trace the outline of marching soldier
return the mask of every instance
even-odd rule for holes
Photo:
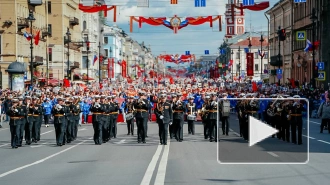
[[[38,106],[36,106],[39,113],[37,117],[39,118],[37,118],[38,122],[38,128],[37,132],[38,131],[36,135],[37,139],[37,141],[40,141],[41,131],[41,126],[43,121],[44,113],[42,105],[42,101],[41,97],[39,97],[36,102],[36,105]]]
[[[252,117],[258,118],[258,114],[259,104],[257,101],[258,100],[251,99],[253,100],[248,100],[246,106],[246,110],[245,110],[246,112],[244,126],[244,135],[245,135],[244,139],[248,141],[249,139],[249,116],[254,116]]]
[[[299,99],[295,100],[294,101],[294,102],[290,116],[291,116],[291,128],[292,142],[295,144],[297,144],[297,136],[298,138],[298,145],[301,145],[302,143],[302,128],[303,124],[302,117],[302,113],[304,110],[304,108]],[[292,97],[295,98],[300,98],[299,94]],[[297,129],[298,131],[298,137],[297,134]]]
[[[206,105],[206,110],[208,111],[209,129],[209,141],[212,142],[217,142],[218,140],[217,124],[218,108],[218,104],[216,100],[216,94],[212,94],[212,98],[210,102]]]
[[[76,140],[77,136],[79,122],[81,118],[80,112],[81,114],[80,98],[79,98],[75,96],[74,98],[75,102],[73,105],[74,107],[73,118],[74,122],[73,120],[72,133],[72,139],[73,141]]]
[[[112,135],[115,139],[117,135],[117,122],[119,110],[120,108],[118,103],[114,101],[116,97],[116,95],[112,95],[111,97],[112,101],[112,106],[115,108],[110,113],[112,116],[112,125],[113,123],[112,133],[109,134],[113,134]]]
[[[166,94],[162,94],[160,98],[162,99],[157,104],[156,110],[155,108],[155,113],[157,117],[157,121],[159,125],[159,130],[160,144],[167,145],[167,141],[168,131],[169,124],[172,124],[173,116],[172,110],[171,103],[167,102],[166,99]]]
[[[105,107],[104,108],[103,120],[102,129],[102,139],[103,143],[105,143],[109,141],[110,136],[109,129],[110,123],[109,121],[110,117],[109,106],[110,106],[109,104],[108,97],[107,97],[104,95],[102,95],[101,98],[101,106]]]
[[[183,140],[183,128],[184,120],[185,108],[184,104],[179,98],[179,93],[178,96],[178,100],[174,103],[172,108],[173,110],[173,123],[175,126],[175,137],[177,141],[182,142]]]
[[[130,96],[128,97],[128,101],[125,105],[125,108],[124,109],[126,113],[126,118],[127,128],[128,132],[127,135],[134,135],[134,114],[133,103],[134,97]]]
[[[283,141],[291,142],[290,141],[290,126],[291,118],[290,113],[293,104],[291,100],[287,101],[286,101],[283,106],[282,119],[283,123],[282,132],[282,137]]]
[[[195,125],[194,121],[196,114],[196,106],[194,102],[194,97],[190,96],[192,97],[187,98],[189,99],[189,101],[186,105],[187,118],[188,126],[188,134],[190,134],[194,135],[195,133]],[[188,116],[190,115],[191,117]]]
[[[66,111],[64,107],[64,103],[62,98],[58,97],[57,100],[58,104],[54,105],[52,109],[52,114],[54,118],[54,125],[55,129],[56,139],[57,146],[62,146],[64,142],[64,134],[66,131],[65,125],[66,119],[65,117]]]
[[[19,147],[21,147],[22,146],[24,131],[25,130],[26,118],[27,111],[26,106],[23,102],[24,98],[22,97],[20,97],[18,98],[19,102],[18,107],[21,109],[22,113],[22,115],[20,117],[20,123],[19,128],[20,126],[20,132],[19,141],[17,145]]]
[[[34,121],[34,115],[33,117],[34,111],[33,104],[31,102],[31,98],[30,96],[26,96],[25,98],[26,100],[27,114],[26,118],[25,133],[25,137],[26,145],[30,145],[32,142],[32,137]]]
[[[136,111],[135,118],[136,116],[136,122],[138,129],[138,143],[142,143],[140,142],[146,143],[145,139],[146,135],[146,130],[148,119],[148,112],[150,104],[149,103],[145,96],[145,94],[144,92],[140,92],[139,95],[140,97],[137,102],[133,106]]]
[[[33,100],[32,105],[33,105],[32,109],[33,115],[33,121],[32,136],[32,141],[36,143],[39,141],[40,141],[40,131],[42,120],[42,113],[43,111],[41,107],[38,103],[39,98],[35,97],[33,97],[32,100]]]
[[[205,100],[202,106],[201,112],[200,115],[202,120],[204,131],[204,138],[207,139],[209,138],[209,126],[208,115],[208,111],[206,110],[206,106],[208,105],[210,98],[211,97],[207,95],[206,97],[205,95]]]
[[[6,113],[10,118],[9,125],[10,125],[11,137],[11,147],[14,149],[18,148],[20,137],[20,122],[21,116],[24,116],[24,114],[22,110],[18,107],[19,100],[17,99],[13,99],[12,102],[13,103],[12,105]]]
[[[69,100],[66,100],[66,107],[68,111],[66,115],[67,120],[66,127],[66,138],[65,136],[66,140],[63,142],[71,143],[72,139],[73,141],[73,137],[72,133],[73,133],[72,127],[73,129],[74,119],[74,113],[76,110],[75,111],[75,106],[73,104],[73,98],[69,98]]]
[[[176,131],[175,133],[176,129],[174,124],[170,124],[172,125],[169,125],[170,139],[174,138],[173,137],[173,136],[176,137]],[[177,96],[176,94],[172,94],[172,100],[170,102],[172,105],[172,109],[174,105],[177,100]]]
[[[101,105],[100,100],[100,96],[96,95],[98,96],[95,96],[95,101],[92,105],[90,109],[93,115],[92,116],[92,120],[94,131],[94,141],[96,145],[101,145],[102,143],[102,130],[103,124],[102,126],[103,121],[104,107]]]

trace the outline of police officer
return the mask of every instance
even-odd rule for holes
[[[302,143],[302,125],[303,127],[302,113],[304,110],[304,108],[299,99],[295,99],[293,105],[292,110],[290,115],[291,117],[291,129],[292,143],[297,144],[297,138],[298,136],[298,145],[301,145]],[[295,98],[300,98],[299,94],[292,97]],[[297,131],[298,131],[298,135],[297,136]]]
[[[179,99],[179,95],[181,94],[177,94],[178,98],[175,103],[174,103],[172,108],[173,110],[173,123],[175,126],[175,137],[177,141],[182,142],[183,140],[183,127],[184,121],[185,107],[184,102],[183,102]]]
[[[62,146],[64,142],[64,134],[66,131],[65,125],[66,119],[65,117],[66,111],[64,107],[64,103],[62,98],[58,96],[57,101],[58,104],[57,104],[53,106],[52,111],[51,111],[54,118],[54,125],[55,129],[56,139],[57,146]]]
[[[128,98],[128,102],[126,103],[124,108],[126,115],[130,114],[134,115],[133,116],[131,119],[127,119],[126,117],[127,128],[128,132],[127,135],[134,135],[134,116],[135,113],[133,107],[134,101],[133,103],[134,98],[133,96],[129,96]]]
[[[156,110],[155,108],[155,113],[157,117],[157,122],[158,120],[160,135],[159,133],[160,139],[160,144],[167,145],[168,130],[169,124],[172,124],[173,118],[172,107],[171,103],[167,102],[166,99],[167,95],[166,94],[162,94],[160,97],[161,99],[157,105]]]
[[[186,113],[188,117],[188,115],[197,116],[195,115],[196,113],[196,106],[194,102],[194,97],[192,96],[188,98],[189,100],[189,101],[186,105]],[[190,134],[194,135],[195,133],[195,125],[194,120],[190,119],[189,120],[187,116],[188,128],[188,134]]]
[[[136,122],[138,129],[138,143],[142,143],[140,142],[146,143],[145,139],[146,137],[146,130],[148,119],[148,112],[150,104],[146,98],[145,93],[141,91],[140,93],[139,91],[139,97],[138,101],[134,103],[134,108],[136,111],[135,118],[136,116]]]
[[[214,93],[210,95],[212,96],[212,98],[210,102],[206,105],[206,110],[208,111],[209,129],[209,141],[212,142],[216,142],[218,141],[217,134],[218,134],[217,129],[217,123],[218,109],[219,111],[218,106],[219,106],[217,100],[216,102],[216,98],[217,98],[215,93]]]
[[[11,139],[11,146],[14,150],[14,148],[18,148],[20,136],[20,116],[24,115],[23,114],[21,110],[18,106],[19,100],[17,99],[13,99],[12,102],[13,103],[12,105],[6,113],[10,118],[9,125],[10,125]]]
[[[104,112],[105,112],[103,107],[100,102],[100,96],[97,95],[93,98],[95,98],[95,102],[92,105],[90,109],[90,111],[93,113],[92,117],[92,121],[94,130],[94,141],[96,145],[101,145],[102,143],[102,130],[103,124],[102,126],[103,120],[103,116]]]

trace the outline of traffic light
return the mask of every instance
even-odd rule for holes
[[[88,41],[86,42],[87,50],[90,50],[90,42]]]
[[[285,41],[286,39],[286,30],[284,29],[280,29],[278,33],[279,37],[280,42],[281,41]]]

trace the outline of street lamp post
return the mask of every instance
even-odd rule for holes
[[[313,49],[312,47],[313,51],[312,52],[313,57],[312,66],[313,67],[312,70],[312,87],[315,88],[316,82],[315,83],[316,74],[317,74],[315,70],[316,65],[315,64],[315,43],[314,45],[315,39],[315,22],[317,19],[316,13],[316,9],[314,7],[312,10],[312,14],[310,18],[312,21],[312,41],[313,47],[312,45]]]
[[[279,60],[278,64],[279,62],[278,69],[280,69],[281,59],[281,55],[280,51],[281,47],[281,37],[280,39],[281,26],[279,26],[278,29],[278,48],[279,46],[278,51],[278,62]],[[278,80],[278,85],[280,85],[280,77]]]
[[[99,75],[99,84],[101,84],[101,44],[100,41],[98,46],[99,52],[99,67],[98,71]]]
[[[231,73],[232,81],[233,83],[233,63],[234,65],[233,59],[233,55],[234,53],[232,49],[231,52],[231,58],[232,62],[231,66],[232,64],[231,69]]]
[[[27,20],[30,21],[30,32],[31,36],[30,45],[30,50],[31,54],[30,52],[31,57],[30,62],[31,62],[30,64],[31,80],[31,88],[33,88],[33,74],[34,76],[33,71],[33,30],[32,25],[33,27],[33,21],[37,20],[34,17],[33,12],[31,9],[29,12],[29,18],[28,16]]]
[[[261,54],[261,69],[260,77],[261,79],[261,75],[263,74],[263,56],[264,58],[263,51],[263,47],[262,49],[263,45],[262,43],[265,41],[262,34],[261,33],[261,37],[259,41],[260,41],[261,45],[261,52],[260,50]]]
[[[241,55],[241,50],[239,45],[238,53],[239,51],[239,74],[238,79],[239,77],[239,84],[241,80],[240,79],[241,63],[241,59],[240,61],[241,58],[240,53]]]
[[[112,57],[112,49],[111,45],[109,49],[110,55],[110,60],[111,64],[112,64],[112,60],[113,60]],[[113,72],[110,74],[114,74],[114,69],[113,69],[112,65],[111,66],[110,64],[111,69]],[[110,80],[111,82],[112,75],[108,77]],[[109,68],[108,69],[109,71]],[[109,73],[108,72],[108,74],[109,74]]]
[[[87,67],[86,65],[87,69],[87,84],[88,86],[89,74],[89,57],[90,43],[88,35],[87,36],[86,45],[87,49],[86,47],[87,51]]]
[[[67,78],[69,78],[70,69],[70,65],[69,62],[70,64],[69,55],[70,57],[69,48],[70,50],[69,46],[70,40],[71,42],[70,37],[71,34],[68,27],[67,30],[66,34],[67,38],[67,45],[68,49],[67,56]],[[71,81],[71,76],[70,79]]]

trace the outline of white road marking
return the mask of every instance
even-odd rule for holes
[[[156,165],[161,153],[162,149],[162,145],[158,145],[157,149],[150,163],[149,164],[144,176],[140,185],[149,185],[153,174],[153,172],[155,169]]]
[[[166,170],[167,166],[168,157],[170,145],[170,141],[168,141],[168,145],[165,145],[164,151],[160,162],[156,176],[154,185],[164,185],[165,181]]]
[[[44,143],[40,143],[42,144],[30,146],[31,148],[35,148],[44,146],[49,143],[46,142]]]
[[[39,134],[42,135],[49,133],[54,131],[52,130]]]
[[[309,136],[303,135],[303,136],[308,138],[311,139],[316,139],[314,138]]]
[[[24,169],[41,163],[46,161],[47,160],[52,158],[63,153],[76,147],[79,145],[80,145],[87,141],[88,140],[85,140],[77,144],[63,150],[47,157],[40,160],[34,162],[17,168],[6,172],[1,174],[0,173],[0,178],[4,177],[11,174]]]
[[[85,128],[81,128],[83,129],[79,129],[78,131],[83,131],[88,129]]]
[[[327,143],[325,144],[330,144],[330,142],[328,142],[321,140],[317,140],[320,142]]]
[[[126,139],[122,139],[124,140],[120,140],[119,142],[113,142],[116,144],[121,144],[125,143]]]
[[[322,123],[312,121],[308,121],[319,125]]]
[[[278,155],[272,152],[266,152],[269,154],[273,156],[274,157],[280,157]]]
[[[1,129],[0,130],[1,131],[6,130],[10,128],[3,128]]]
[[[6,146],[10,144],[11,143],[7,143],[7,144],[0,145],[0,147]]]

